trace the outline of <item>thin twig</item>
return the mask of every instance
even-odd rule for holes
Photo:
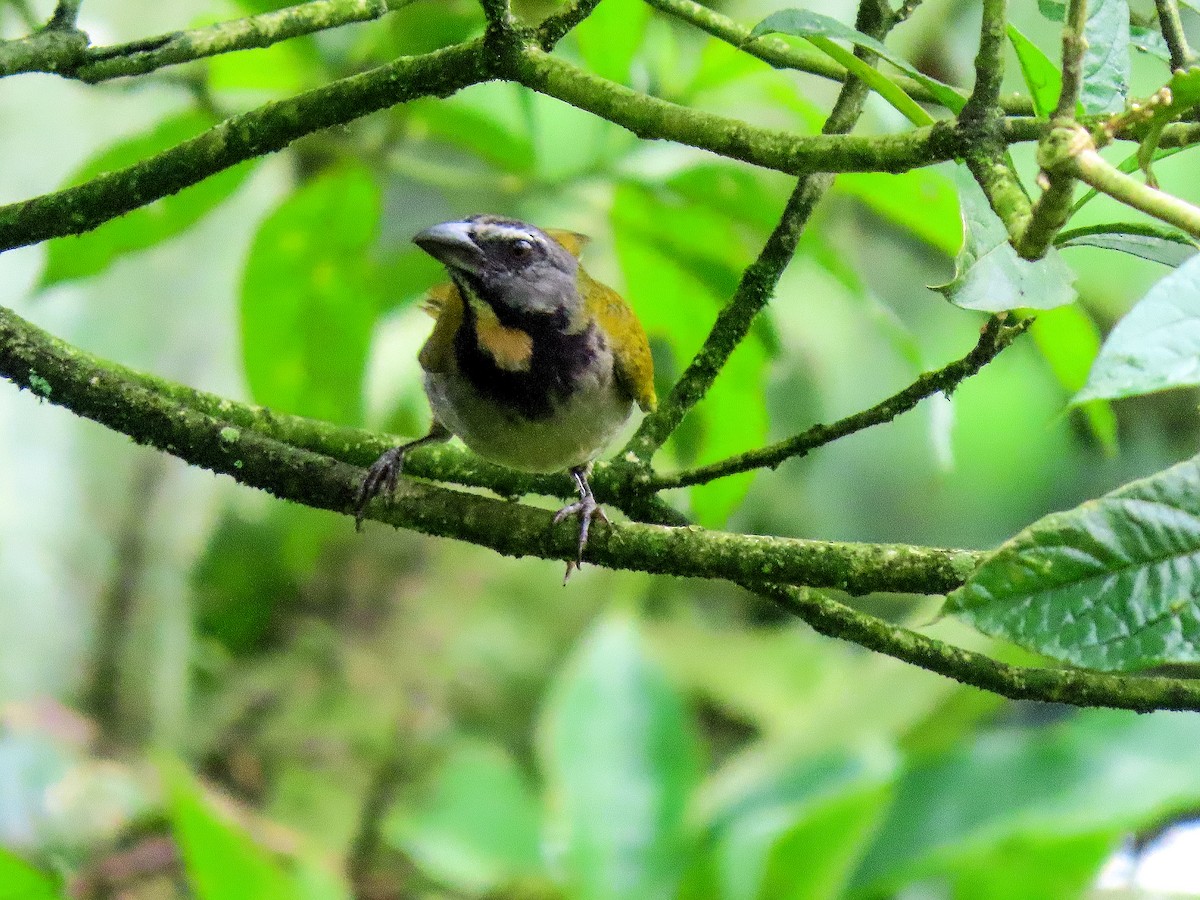
[[[1160,29],[1170,52],[1170,63],[1172,70],[1188,69],[1194,62],[1195,58],[1188,41],[1181,18],[1177,0],[1155,0]]]
[[[1007,41],[1007,0],[985,0],[982,13],[979,47],[975,59],[975,80],[970,97],[960,116],[960,123],[971,135],[971,147],[963,156],[963,160],[987,197],[990,205],[1005,225],[1011,239],[1016,240],[1024,232],[1030,213],[1030,201],[1017,175],[1003,138],[1003,112],[998,99],[1004,75],[1004,57]]]
[[[1082,129],[1067,129],[1046,135],[1039,145],[1039,164],[1042,170],[1039,182],[1043,192],[1031,209],[1031,214],[1013,246],[1024,259],[1035,260],[1044,256],[1057,234],[1070,218],[1072,212],[1075,179],[1067,168],[1055,164],[1057,157],[1063,154],[1074,155],[1077,148],[1060,146],[1063,135],[1069,135],[1073,141],[1083,141],[1090,145],[1091,140]],[[1082,89],[1082,62],[1087,46],[1085,33],[1087,17],[1087,0],[1070,0],[1064,24],[1062,42],[1062,85],[1052,120],[1057,128],[1074,124]]]
[[[743,582],[744,588],[768,598],[824,635],[844,640],[893,657],[963,683],[1013,699],[1063,703],[1086,707],[1107,707],[1148,712],[1158,710],[1200,710],[1200,680],[1157,676],[1117,675],[1075,669],[1009,665],[978,652],[970,651],[857,611],[819,591],[758,581]]]
[[[76,25],[82,0],[58,0],[56,7],[47,27],[54,29],[73,29]]]
[[[1053,115],[1053,119],[1066,120],[1073,120],[1080,98],[1083,84],[1082,63],[1087,47],[1085,33],[1087,17],[1087,0],[1069,0],[1062,38],[1062,84],[1058,101]]]
[[[815,449],[870,427],[886,423],[914,408],[924,399],[938,393],[949,395],[966,379],[976,374],[1004,350],[1032,324],[1032,319],[1021,320],[1011,325],[1004,324],[1004,316],[994,316],[984,325],[977,345],[967,355],[934,372],[923,373],[912,384],[870,408],[843,418],[829,425],[818,424],[786,440],[705,466],[649,478],[647,486],[655,491],[707,483],[715,479],[760,468],[774,468],[789,459],[805,456]]]
[[[756,260],[746,268],[733,295],[721,311],[703,344],[659,408],[645,418],[626,448],[633,466],[645,469],[656,452],[678,427],[688,413],[705,395],[736,348],[747,335],[754,320],[770,300],[781,276],[793,257],[801,234],[816,205],[833,182],[829,174],[812,174],[801,178],[789,198],[782,215]],[[868,90],[864,83],[856,78],[846,81],[822,130],[824,135],[843,134],[851,130],[861,115]],[[872,0],[862,0],[856,24],[859,30],[881,40],[895,22]],[[857,47],[856,54],[870,62],[875,55]]]
[[[837,81],[846,81],[848,71],[827,55],[813,49],[808,44],[792,45],[781,39],[767,35],[751,40],[751,30],[726,16],[691,0],[646,0],[648,5],[688,23],[778,69],[791,69]],[[925,85],[907,76],[888,74],[888,78],[913,99],[923,103],[941,105],[937,97],[933,95]],[[1033,115],[1033,106],[1029,98],[1004,98],[1003,105],[1006,113],[1012,115]],[[901,22],[907,15],[903,8],[895,14]],[[912,8],[919,4],[911,3]]]
[[[94,83],[116,78],[144,74],[161,68],[235,51],[263,48],[293,38],[354,23],[374,20],[410,4],[415,0],[311,0],[295,6],[195,29],[173,32],[116,45],[88,47],[86,36],[74,30],[74,24],[52,27],[23,39],[0,44],[0,77],[25,72],[47,72]],[[72,40],[48,44],[47,33],[78,36]]]
[[[1177,197],[1150,186],[1122,172],[1107,162],[1090,144],[1086,149],[1075,152],[1060,164],[1063,171],[1121,202],[1177,227],[1200,239],[1200,208]]]
[[[1004,75],[1004,56],[1007,44],[1006,28],[1007,24],[1007,0],[984,0],[979,45],[975,61],[975,80],[972,91],[962,115],[965,119],[983,119],[998,116],[1000,111],[999,98]]]
[[[537,29],[537,39],[542,49],[548,52],[570,31],[587,18],[602,0],[573,0],[561,10],[549,16],[540,23]]]
[[[15,10],[25,27],[31,31],[39,27],[40,24],[28,0],[9,0],[9,3]]]
[[[511,29],[514,24],[514,20],[509,0],[478,0],[490,27],[505,30]]]

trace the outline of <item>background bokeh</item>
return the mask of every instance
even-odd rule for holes
[[[161,836],[225,850],[188,857],[196,897],[277,896],[206,892],[202,878],[267,879],[282,896],[327,897],[1081,897],[1108,859],[1110,892],[1136,894],[1138,854],[1166,827],[1200,807],[1200,718],[1016,705],[811,632],[758,599],[726,586],[586,568],[562,588],[560,567],[370,525],[359,536],[347,517],[290,506],[157,453],[0,384],[0,845],[85,891],[117,877],[129,897],[186,896]],[[661,395],[693,351],[782,208],[791,181],[678,146],[646,143],[570,107],[502,83],[397,108],[325,133],[94,233],[0,255],[0,302],[91,352],[213,392],[335,421],[415,436],[428,420],[414,356],[430,325],[415,302],[439,273],[408,241],[422,226],[474,212],[503,213],[592,235],[585,265],[629,296],[652,334]],[[790,536],[989,548],[1048,511],[1073,505],[1196,452],[1196,396],[1180,391],[1080,414],[1064,407],[1087,367],[1056,372],[1054,348],[1106,329],[1167,269],[1117,253],[1071,248],[1081,305],[1043,315],[1040,327],[953,395],[769,472],[679,494],[671,499],[704,524]],[[971,348],[982,321],[925,287],[949,280],[961,231],[947,166],[907,174],[844,176],[817,213],[764,321],[660,458],[663,467],[718,458],[866,407]],[[0,203],[20,200],[163,149],[223,116],[372,65],[478,33],[482,21],[474,1],[424,0],[379,21],[131,80],[91,87],[39,74],[0,79]],[[604,75],[679,102],[776,126],[813,131],[835,93],[828,81],[770,69],[632,0],[608,0],[558,51]],[[979,13],[967,0],[927,0],[890,43],[938,77],[968,84]],[[97,44],[121,41],[270,8],[270,2],[85,1],[81,25]],[[1019,655],[935,615],[935,602],[882,595],[854,600],[873,612],[1012,661]],[[1200,200],[1190,153],[1158,164],[1165,187]],[[1018,3],[1013,21],[1053,56],[1058,26]],[[719,9],[748,25],[782,5],[765,0],[729,0]],[[1134,93],[1153,91],[1167,76],[1159,59],[1137,56]],[[1141,884],[1168,870],[1173,888],[1200,891],[1194,866],[1146,867]],[[875,132],[904,126],[873,97],[862,127]],[[22,34],[21,3],[0,4],[0,37]],[[1082,218],[1105,222],[1116,214],[1099,199]],[[846,0],[812,6],[850,22]],[[1034,172],[1028,147],[1016,154],[1025,176]],[[519,5],[534,20],[554,4]],[[44,20],[52,3],[28,4]]]

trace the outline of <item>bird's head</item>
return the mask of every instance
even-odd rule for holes
[[[486,303],[501,322],[535,322],[545,315],[547,323],[566,329],[579,318],[583,307],[578,288],[578,260],[569,249],[541,229],[520,221],[485,214],[435,225],[417,234],[413,239],[420,248],[444,264],[456,284],[471,303]]]

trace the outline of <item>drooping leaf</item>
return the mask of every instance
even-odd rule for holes
[[[1009,242],[1007,230],[990,206],[986,197],[964,166],[956,168],[964,238],[955,263],[955,276],[950,282],[934,287],[956,305],[964,308],[996,312],[1022,307],[1048,309],[1072,302],[1076,296],[1073,287],[1074,274],[1053,248],[1040,260],[1030,261],[1020,258]]]
[[[1074,398],[1075,403],[1098,398],[1114,399],[1144,394],[1176,387],[1200,385],[1200,257],[1194,256],[1154,285],[1146,295],[1121,319],[1105,341],[1084,387]]]
[[[0,846],[0,900],[55,900],[62,896],[57,880],[35,868],[20,857]]]
[[[835,183],[836,190],[855,196],[880,215],[947,255],[955,255],[962,244],[963,233],[958,196],[952,181],[939,172],[926,169],[918,169],[898,175],[879,173],[848,173],[840,176]]]
[[[646,656],[643,640],[633,620],[617,617],[601,620],[584,639],[552,689],[542,737],[543,765],[550,796],[550,851],[564,873],[571,897],[586,900],[671,897],[679,884],[691,841],[684,819],[685,807],[700,775],[694,728],[681,700],[658,666]]]
[[[279,864],[242,829],[213,810],[181,763],[168,763],[161,767],[167,790],[167,811],[171,822],[172,834],[179,847],[190,888],[198,900],[292,900],[296,889]]]
[[[514,880],[541,875],[540,812],[536,799],[512,759],[497,747],[465,742],[454,747],[440,769],[425,798],[413,808],[401,808],[389,818],[384,828],[389,843],[405,852],[425,874],[460,891],[474,895],[497,891]]]
[[[1010,23],[1007,27],[1008,37],[1016,53],[1023,77],[1030,94],[1036,115],[1040,117],[1050,117],[1057,104],[1062,85],[1062,76],[1057,66],[1041,49]]]
[[[1056,379],[1068,395],[1073,395],[1082,388],[1101,345],[1100,331],[1093,319],[1078,305],[1067,305],[1038,313],[1030,329],[1031,335],[1040,353],[1050,367]],[[1091,400],[1080,405],[1079,409],[1085,416],[1092,434],[1108,455],[1116,454],[1117,446],[1117,420],[1110,403],[1105,400]]]
[[[1192,257],[1200,249],[1194,239],[1182,231],[1153,223],[1109,223],[1064,230],[1056,236],[1054,245],[1061,248],[1087,246],[1116,250],[1169,266],[1178,267]]]
[[[253,241],[242,282],[241,315],[244,366],[255,401],[285,411],[347,424],[360,424],[363,415],[362,384],[372,328],[381,303],[381,286],[369,251],[377,233],[380,211],[379,191],[372,177],[363,169],[349,168],[325,174],[302,186],[263,221]]]
[[[970,875],[989,859],[996,889],[1020,884],[1022,896],[1067,897],[1080,894],[1051,892],[1049,887],[1060,875],[1054,863],[1038,874],[1035,882],[1008,881],[1004,853],[1023,844],[1025,855],[1040,847],[1069,854],[1063,867],[1078,872],[1081,856],[1100,864],[1094,848],[1107,840],[1113,847],[1121,835],[1193,807],[1200,796],[1200,719],[1185,713],[1157,713],[1145,716],[1124,712],[1088,710],[1053,728],[1007,728],[909,766],[900,780],[893,803],[856,877],[857,896],[882,896],[915,879],[949,875]],[[954,891],[954,897],[988,896]],[[1002,891],[989,895],[998,898],[1012,895]]]
[[[812,42],[819,48],[827,51],[828,39],[843,40],[876,53],[890,64],[919,82],[936,98],[939,103],[955,113],[960,112],[965,104],[965,98],[955,89],[926,75],[877,40],[830,17],[805,9],[785,9],[773,13],[758,23],[751,32],[751,39],[770,33],[782,33],[807,38],[825,38],[823,42]]]
[[[254,162],[246,162],[210,177],[193,186],[112,220],[85,234],[52,239],[49,243],[46,264],[39,283],[43,287],[100,273],[122,256],[149,248],[186,230],[233,193],[251,171]],[[83,183],[103,173],[122,169],[179,144],[214,124],[213,118],[205,113],[192,111],[171,117],[158,124],[150,133],[119,142],[103,150],[70,176],[66,184],[73,185]]]
[[[1130,57],[1130,15],[1127,0],[1091,0],[1088,5],[1084,36],[1087,44],[1082,63],[1083,81],[1080,100],[1085,112],[1091,114],[1118,112],[1124,110],[1129,91],[1131,62]]]
[[[589,69],[604,78],[626,84],[630,82],[632,64],[644,39],[649,18],[649,7],[641,0],[605,0],[573,31],[581,53]]]
[[[999,547],[947,601],[945,609],[984,632],[1053,658],[1100,670],[1134,670],[1161,663],[1200,662],[1200,460],[1194,458],[1065,512],[1048,515]]]

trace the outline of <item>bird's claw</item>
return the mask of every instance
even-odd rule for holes
[[[379,493],[385,493],[389,496],[395,491],[398,478],[402,472],[407,446],[393,448],[383,453],[368,469],[356,497],[355,516],[356,530],[361,532],[367,506]]]
[[[554,516],[553,523],[557,525],[571,516],[578,516],[580,521],[577,555],[575,559],[568,560],[563,581],[565,585],[573,571],[581,569],[583,553],[587,545],[592,519],[598,519],[609,525],[609,520],[603,509],[597,502],[589,490],[581,499],[562,508]]]

